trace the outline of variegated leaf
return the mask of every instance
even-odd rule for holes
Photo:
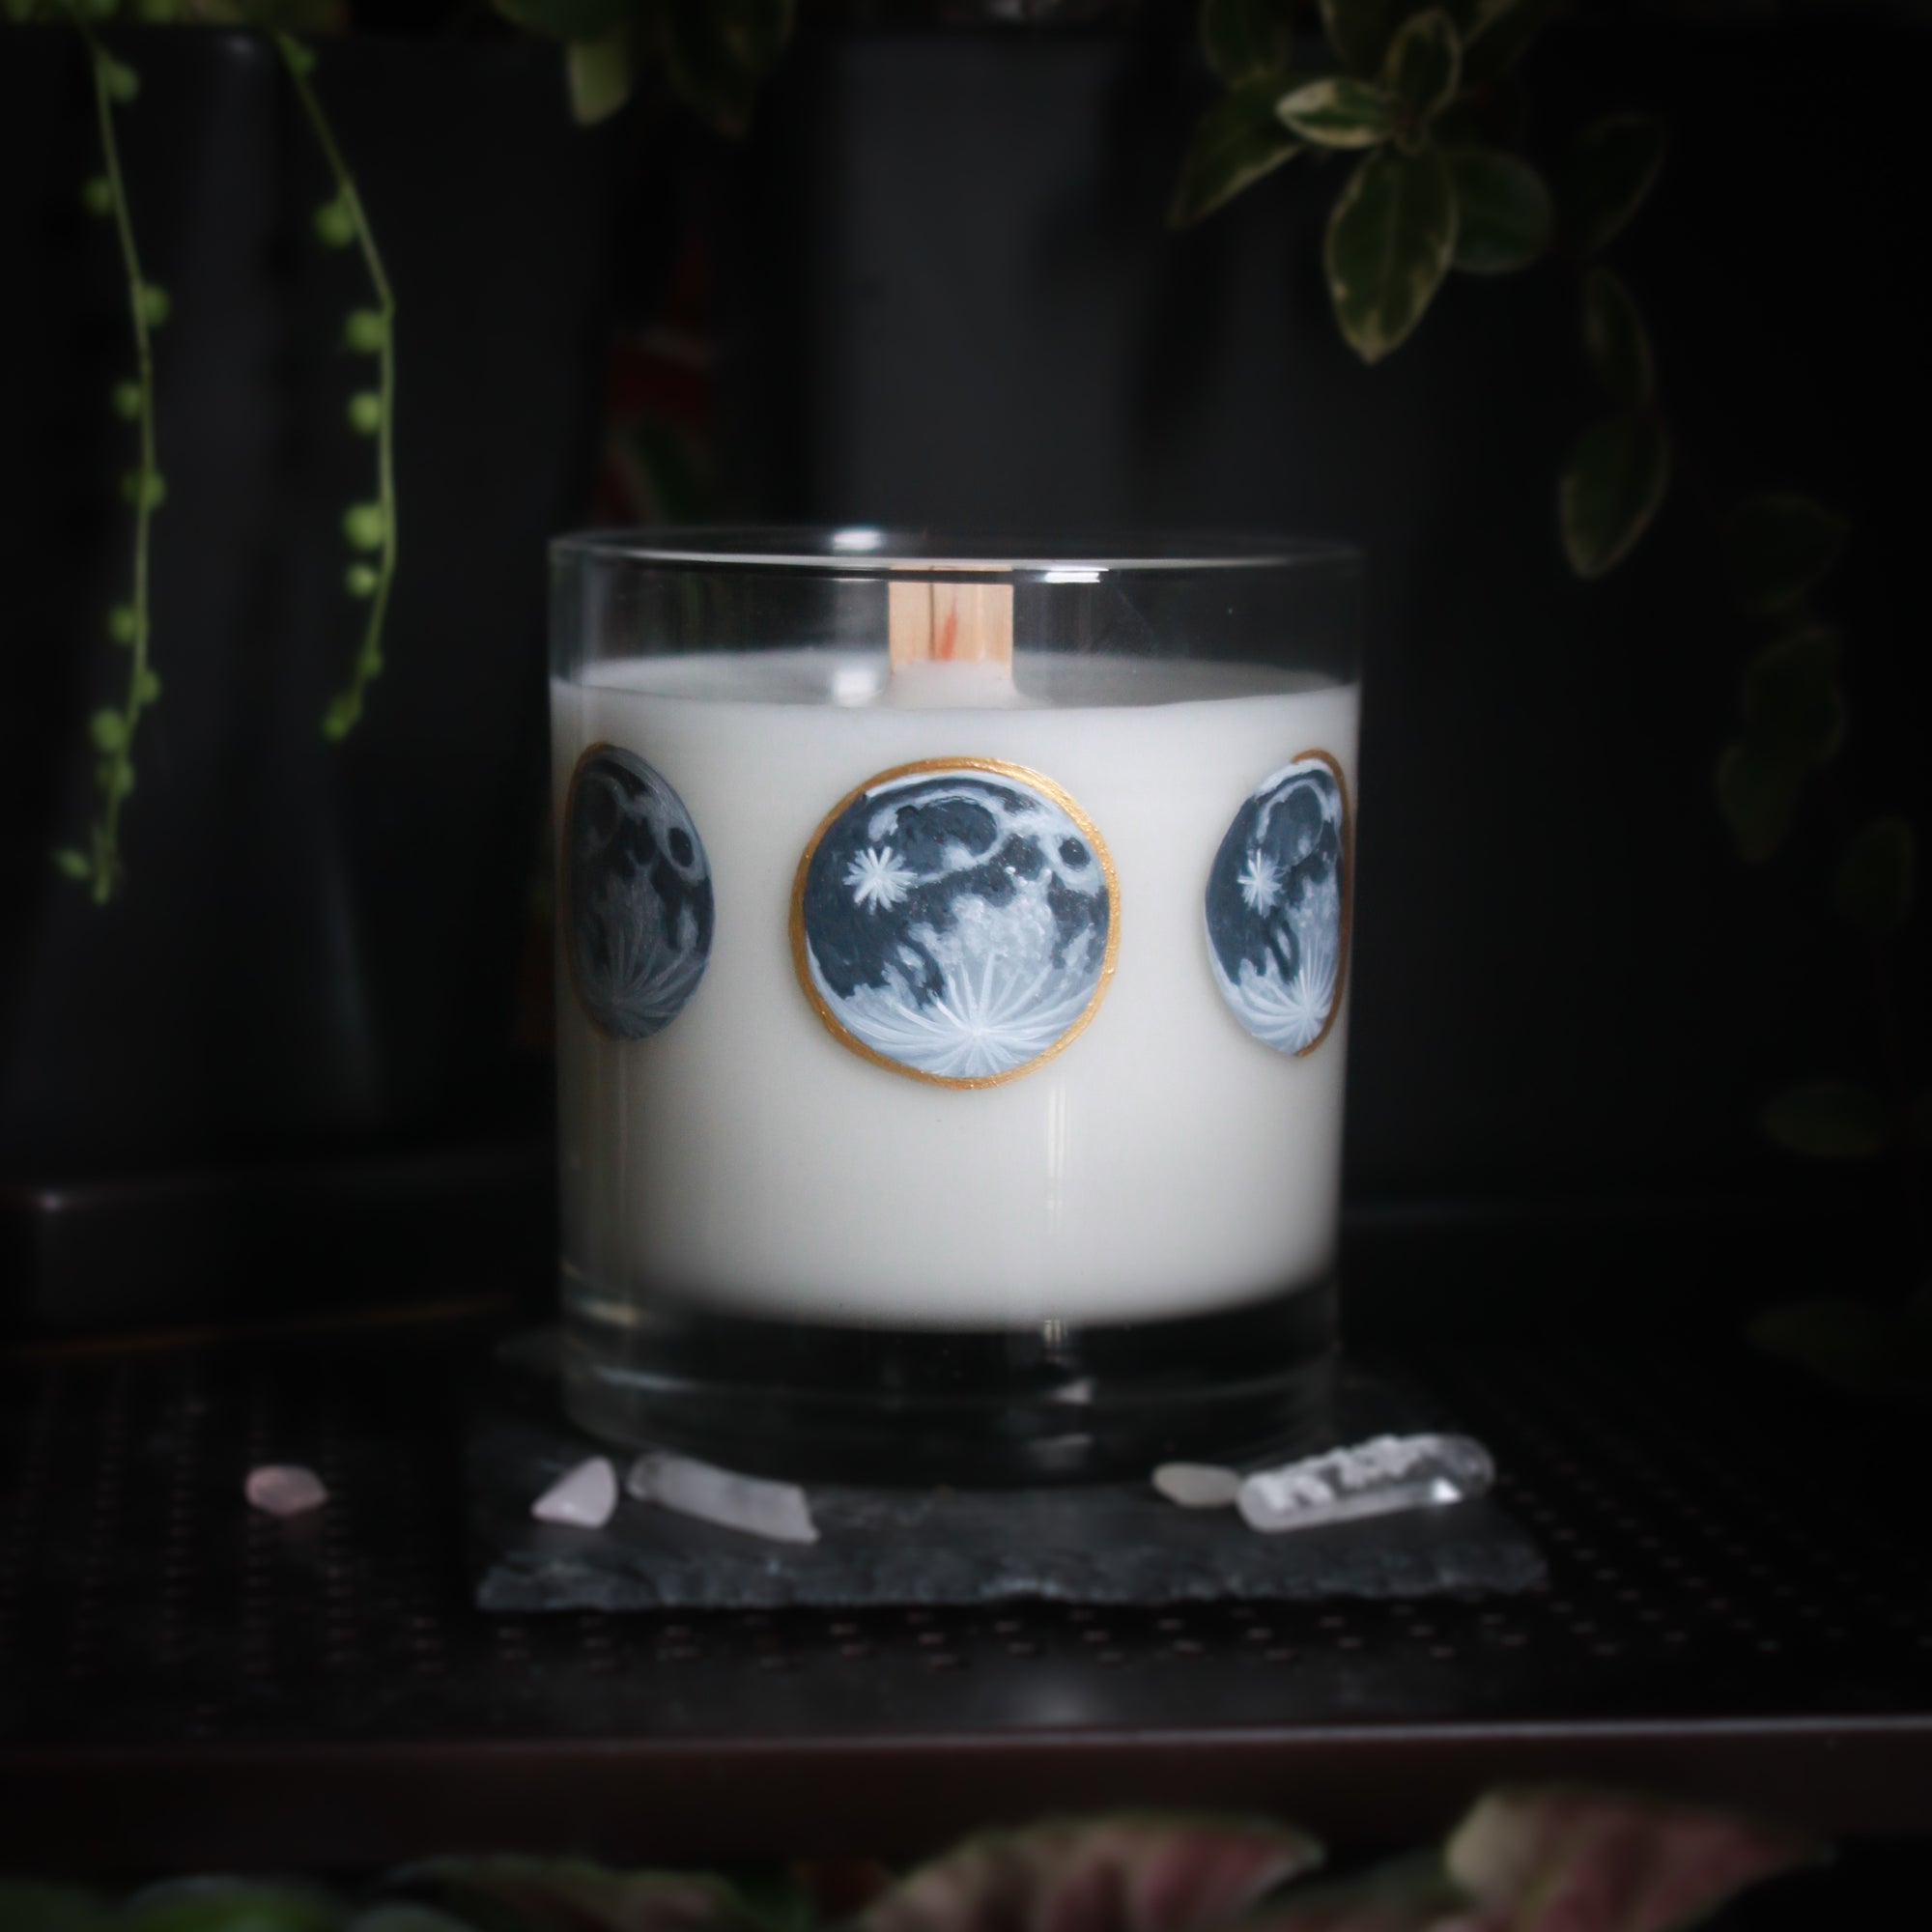
[[[1598,265],[1589,270],[1584,280],[1583,326],[1585,350],[1598,380],[1615,402],[1626,409],[1642,410],[1652,402],[1654,391],[1654,367],[1647,330],[1625,283],[1611,271]]]
[[[1666,1932],[1691,1924],[1750,1885],[1820,1859],[1820,1846],[1809,1837],[1713,1809],[1613,1792],[1548,1787],[1493,1792],[1481,1801],[1450,1838],[1445,1857],[1450,1874],[1484,1909],[1475,1923],[1526,1932]]]
[[[1650,525],[1667,494],[1671,456],[1665,431],[1654,412],[1626,411],[1604,420],[1584,433],[1568,453],[1559,481],[1559,518],[1563,543],[1571,567],[1580,578],[1593,579],[1607,573],[1630,554]]]
[[[1464,272],[1486,274],[1512,272],[1536,262],[1548,245],[1553,218],[1550,195],[1538,172],[1521,158],[1489,148],[1463,148],[1449,154],[1458,210],[1455,268]]]
[[[1731,518],[1725,529],[1725,554],[1733,595],[1742,609],[1765,615],[1795,604],[1835,567],[1848,542],[1851,528],[1845,519],[1808,497],[1787,493],[1767,493],[1747,500]]]
[[[1282,123],[1294,134],[1317,146],[1339,149],[1358,149],[1376,146],[1390,138],[1394,124],[1391,100],[1379,87],[1344,76],[1325,76],[1297,87],[1280,98],[1275,108]]]
[[[1420,142],[1431,121],[1453,101],[1459,89],[1462,52],[1458,33],[1446,11],[1434,7],[1407,19],[1391,42],[1381,73],[1382,89],[1394,102],[1403,139],[1414,145]]]
[[[1169,211],[1170,225],[1182,228],[1202,219],[1243,189],[1302,151],[1302,143],[1287,130],[1275,111],[1275,88],[1270,81],[1231,92],[1210,107],[1198,125],[1185,155]]]
[[[1051,1927],[1053,1932],[1211,1932],[1238,1917],[1276,1887],[1320,1861],[1321,1848],[1303,1833],[1269,1823],[1159,1816],[1069,1822],[973,1839],[914,1874],[867,1909],[856,1921],[856,1932],[958,1932],[962,1926]]]
[[[1626,112],[1606,116],[1583,132],[1555,172],[1554,185],[1560,228],[1566,247],[1585,257],[1602,251],[1633,218],[1654,186],[1665,159],[1665,132],[1662,119],[1651,113]]]
[[[1291,23],[1284,0],[1202,0],[1199,23],[1203,53],[1215,76],[1231,89],[1282,75],[1288,69],[1292,44]]]
[[[1453,186],[1447,161],[1432,148],[1410,156],[1386,147],[1363,160],[1336,202],[1326,232],[1324,258],[1332,303],[1345,337],[1366,361],[1376,362],[1399,346],[1415,327],[1446,274],[1455,251],[1457,219]]]

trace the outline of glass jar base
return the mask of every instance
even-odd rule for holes
[[[915,1484],[1002,1485],[1142,1477],[1170,1459],[1243,1463],[1324,1445],[1335,1348],[1335,1289],[1332,1280],[1210,1316],[1116,1325],[1047,1324],[1012,1332],[908,1330],[766,1321],[685,1307],[611,1303],[565,1276],[564,1373],[567,1408],[580,1425],[618,1444],[674,1448],[739,1470],[781,1478],[892,1486]]]

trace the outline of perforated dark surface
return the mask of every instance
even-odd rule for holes
[[[402,1330],[355,1339],[42,1356],[4,1368],[6,1540],[0,1572],[0,1849],[110,1810],[130,1859],[243,1836],[295,1860],[407,1854],[521,1818],[528,1840],[774,1849],[826,1826],[825,1764],[883,1779],[872,1837],[944,1835],[947,1805],[1191,1794],[1256,1799],[1312,1779],[1345,1808],[1408,1765],[1394,1810],[1428,1811],[1480,1763],[1707,1777],[1699,1752],[1723,1740],[1733,1772],[1773,1774],[1775,1749],[1801,1746],[1839,1772],[1795,1787],[1877,1823],[1932,1822],[1924,1772],[1932,1708],[1932,1556],[1915,1520],[1886,1513],[1884,1472],[1905,1436],[1847,1436],[1848,1411],[1730,1361],[1650,1363],[1602,1352],[1464,1348],[1407,1364],[1498,1453],[1503,1498],[1545,1546],[1552,1587],[1530,1597],[1333,1606],[1229,1605],[1137,1613],[1038,1605],[987,1612],[486,1616],[469,1607],[460,1537],[461,1369],[477,1338]],[[242,1506],[242,1473],[270,1459],[312,1463],[333,1492],[321,1514],[282,1524]],[[725,1772],[737,1811],[703,1796]],[[650,1787],[648,1816],[611,1798]]]

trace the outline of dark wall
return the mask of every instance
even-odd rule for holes
[[[1904,30],[1574,33],[1540,54],[1529,88],[1531,147],[1613,105],[1662,107],[1674,131],[1664,187],[1616,258],[1656,318],[1666,405],[1682,439],[1678,487],[1666,519],[1624,573],[1598,587],[1571,581],[1556,547],[1552,482],[1562,450],[1595,408],[1577,345],[1577,271],[1561,264],[1511,281],[1454,280],[1409,345],[1367,370],[1337,340],[1320,277],[1320,238],[1341,168],[1300,160],[1192,234],[1169,235],[1161,216],[1186,131],[1209,92],[1183,22],[1167,14],[1107,32],[809,36],[784,68],[731,185],[724,305],[727,458],[743,506],[777,516],[1020,528],[1277,526],[1353,538],[1372,557],[1351,1086],[1350,1172],[1356,1192],[1697,1183],[1769,1173],[1749,1117],[1785,1079],[1859,1067],[1875,1047],[1864,962],[1821,909],[1822,831],[1762,877],[1737,866],[1712,803],[1711,777],[1749,642],[1717,594],[1716,517],[1739,490],[1807,487],[1859,518],[1854,558],[1831,596],[1852,621],[1853,740],[1831,815],[1922,799],[1926,665],[1915,555],[1928,497],[1918,454],[1927,429],[1926,323],[1905,212],[1928,182],[1913,128],[1926,38]]]

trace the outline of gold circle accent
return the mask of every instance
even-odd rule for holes
[[[1297,765],[1313,758],[1326,766],[1336,781],[1342,804],[1342,847],[1343,882],[1338,962],[1335,990],[1327,1017],[1318,1035],[1292,1057],[1302,1058],[1312,1054],[1329,1035],[1340,1013],[1346,993],[1351,940],[1354,869],[1353,816],[1348,780],[1338,760],[1326,750],[1313,749],[1295,754],[1291,762]]]
[[[852,1053],[897,1075],[950,1090],[977,1090],[1001,1086],[1027,1075],[1059,1056],[1090,1024],[1110,986],[1118,960],[1121,922],[1119,880],[1112,855],[1097,827],[1068,792],[1038,772],[1011,762],[972,756],[923,759],[881,771],[848,792],[824,816],[807,843],[797,868],[790,902],[789,934],[795,971],[802,989],[831,1037]],[[954,771],[988,774],[1017,781],[1057,804],[1087,838],[1100,864],[1108,895],[1109,927],[1099,977],[1085,1009],[1052,1045],[1020,1065],[996,1074],[960,1077],[934,1074],[903,1065],[865,1043],[843,1025],[812,981],[804,921],[804,899],[811,862],[826,833],[847,810],[873,790],[902,778]]]

